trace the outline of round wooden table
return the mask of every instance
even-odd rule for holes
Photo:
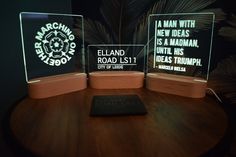
[[[97,90],[88,88],[82,91],[40,100],[25,98],[16,106],[11,114],[10,121],[10,128],[17,141],[24,147],[37,155],[44,157],[196,157],[206,152],[217,144],[221,140],[225,133],[228,124],[228,120],[226,115],[216,100],[212,97],[206,97],[202,99],[194,99],[152,92],[145,89],[113,90]],[[113,95],[116,94],[137,94],[141,99],[145,105],[148,111],[148,115],[136,116],[98,117],[90,117],[89,115],[92,99],[94,95]]]

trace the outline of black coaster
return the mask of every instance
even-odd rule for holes
[[[92,102],[91,110],[90,112],[90,116],[109,116],[128,115],[142,115],[147,114],[147,111],[144,105],[140,99],[137,95],[106,95],[102,96],[94,96]]]

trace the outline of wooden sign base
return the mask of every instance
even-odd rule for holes
[[[195,98],[200,98],[205,97],[205,93],[207,85],[207,81],[200,78],[184,76],[174,75],[170,74],[156,73],[148,73],[146,79],[146,88],[150,90],[159,92],[171,94],[188,97]]]
[[[70,73],[66,74],[60,75],[46,77],[36,78],[38,79],[29,80],[28,85],[28,93],[31,98],[38,99],[46,98],[54,96],[68,93],[85,89],[86,87],[87,89],[87,75],[84,73]]]
[[[93,72],[89,73],[89,81],[90,87],[97,89],[127,89],[142,88],[143,86],[144,78],[144,74],[143,72],[133,71],[101,71],[99,72]]]

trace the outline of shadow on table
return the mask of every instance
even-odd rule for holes
[[[5,142],[7,147],[9,148],[11,152],[14,156],[15,157],[38,157],[30,151],[23,147],[20,143],[15,137],[12,132],[10,128],[10,118],[11,114],[15,107],[19,102],[25,98],[24,96],[23,98],[18,101],[12,105],[10,109],[5,114],[1,123],[3,138],[3,142]],[[4,152],[4,151],[0,154],[5,157]]]

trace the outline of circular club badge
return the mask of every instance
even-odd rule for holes
[[[47,23],[45,26],[41,27],[40,31],[37,32],[35,37],[36,41],[34,45],[35,50],[38,57],[45,63],[51,66],[59,66],[65,64],[69,61],[70,61],[73,56],[75,52],[76,44],[74,41],[75,37],[69,27],[61,23],[55,22],[51,23]]]

